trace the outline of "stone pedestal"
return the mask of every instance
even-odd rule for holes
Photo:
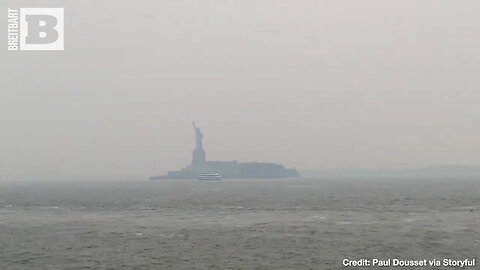
[[[196,148],[193,152],[193,157],[191,165],[193,167],[198,167],[204,165],[204,164],[206,161],[206,154],[203,148]]]

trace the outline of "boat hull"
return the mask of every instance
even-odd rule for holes
[[[221,179],[220,175],[215,173],[216,174],[201,174],[198,178],[198,180],[221,180]]]

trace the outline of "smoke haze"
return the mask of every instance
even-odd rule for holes
[[[478,1],[185,1],[91,1],[34,1],[2,0],[0,9],[27,7],[65,7],[65,52],[10,52],[6,50],[6,34],[1,35],[0,66],[0,179],[62,179],[146,177],[182,167],[190,162],[195,140],[190,121],[195,120],[205,136],[204,144],[208,160],[270,161],[301,169],[393,169],[448,164],[474,165],[479,163],[480,127],[478,120],[480,99],[478,71],[480,67]],[[6,33],[7,17],[3,16],[0,33]]]

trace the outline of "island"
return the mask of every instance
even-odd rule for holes
[[[196,146],[192,154],[192,161],[190,165],[182,169],[168,172],[167,175],[155,176],[149,178],[153,180],[164,179],[196,179],[201,173],[210,173],[215,172],[220,174],[222,178],[276,178],[299,177],[300,173],[294,168],[289,169],[279,164],[264,162],[248,162],[226,161],[206,161],[206,153],[203,147],[203,134],[193,121],[193,126],[195,134],[195,138]]]

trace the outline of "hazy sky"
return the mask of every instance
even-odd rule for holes
[[[195,136],[190,121],[195,120],[203,133],[208,160],[270,161],[302,169],[376,168],[398,168],[445,164],[480,164],[480,34],[480,2],[476,1],[372,1],[262,1],[208,1],[156,0],[120,1],[116,0],[40,1],[1,0],[0,10],[4,10],[0,25],[0,160],[0,179],[63,179],[148,177],[190,164]],[[6,48],[6,7],[65,7],[65,52],[9,52]]]

